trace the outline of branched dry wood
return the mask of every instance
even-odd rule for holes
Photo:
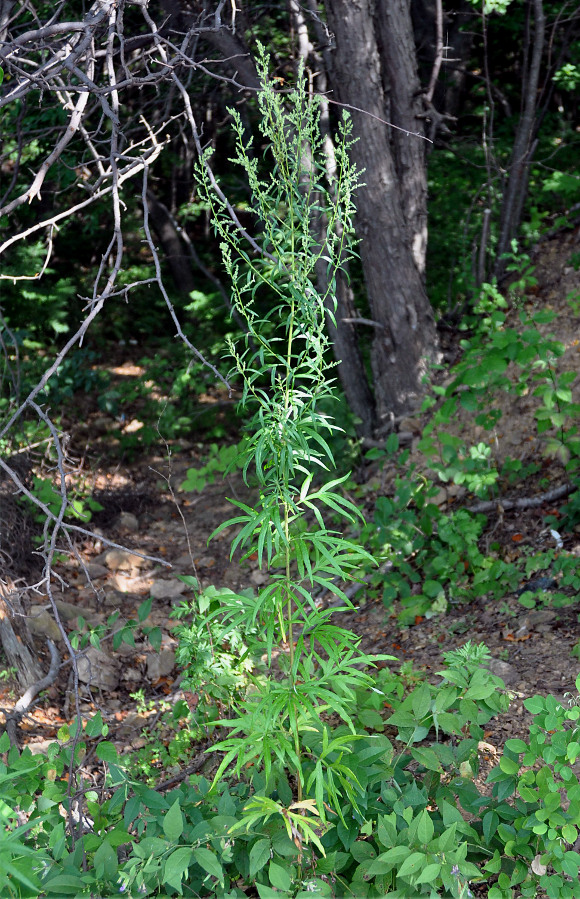
[[[75,742],[82,738],[78,662],[80,655],[72,645],[58,611],[54,593],[62,584],[54,566],[56,555],[64,549],[76,557],[75,536],[95,537],[90,528],[68,520],[65,438],[43,404],[42,391],[72,349],[81,346],[88,331],[107,304],[119,299],[129,300],[133,290],[145,283],[156,286],[164,300],[179,339],[229,387],[221,376],[188,339],[165,286],[155,240],[149,227],[146,194],[152,171],[173,138],[194,122],[189,93],[192,73],[198,72],[242,88],[242,84],[196,54],[201,34],[223,28],[235,29],[234,17],[228,23],[218,9],[214,17],[190,15],[181,31],[168,29],[168,18],[162,9],[156,22],[146,3],[126,0],[95,0],[83,14],[67,20],[65,12],[71,5],[0,0],[0,64],[5,75],[0,91],[0,122],[7,137],[0,151],[2,178],[0,205],[0,224],[0,280],[38,281],[50,265],[57,238],[63,234],[74,241],[74,227],[94,208],[109,231],[93,280],[86,288],[84,318],[52,360],[35,386],[22,397],[17,339],[0,317],[0,351],[4,355],[3,377],[11,398],[10,409],[0,427],[0,440],[8,441],[25,416],[48,430],[55,485],[60,497],[57,511],[36,496],[8,458],[0,458],[0,468],[18,494],[33,504],[44,519],[43,541],[37,552],[42,564],[42,576],[28,588],[46,594],[69,658],[77,728],[72,742],[69,781],[71,799],[78,791],[78,776],[73,763]],[[119,283],[126,261],[127,230],[132,227],[127,211],[127,196],[142,200],[143,237],[155,264],[154,278]],[[55,678],[58,666],[51,646],[52,665],[46,678],[28,678],[29,687],[7,720],[11,740],[15,743],[18,724],[36,694]],[[43,262],[35,271],[17,269],[19,248],[40,242],[44,245]],[[202,138],[196,130],[196,148],[203,153]],[[135,552],[163,566],[167,562]],[[98,535],[106,545],[125,548]],[[74,818],[71,811],[69,827],[74,834]]]
[[[515,500],[505,499],[501,499],[486,501],[482,501],[466,507],[467,511],[474,513],[480,513],[491,512],[495,510],[504,511],[515,509],[537,508],[547,503],[551,503],[566,497],[577,489],[577,485],[565,484],[533,497],[521,497]]]

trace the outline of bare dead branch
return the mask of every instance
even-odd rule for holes
[[[578,486],[571,484],[565,484],[534,497],[522,497],[515,500],[503,499],[499,499],[487,501],[482,501],[466,507],[467,511],[474,513],[500,511],[504,511],[516,509],[536,508],[566,497],[576,490]]]

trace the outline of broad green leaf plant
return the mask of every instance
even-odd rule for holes
[[[263,51],[259,65],[263,88],[258,97],[265,151],[264,161],[255,153],[236,110],[230,110],[236,135],[236,155],[232,161],[244,171],[252,191],[260,247],[236,226],[212,184],[205,158],[197,169],[200,191],[208,201],[237,311],[248,327],[244,345],[228,345],[242,389],[241,409],[254,415],[242,451],[244,476],[255,475],[259,494],[253,506],[231,499],[238,511],[214,533],[236,526],[230,553],[256,554],[260,567],[269,573],[268,581],[256,597],[223,591],[221,606],[214,614],[234,629],[250,622],[258,628],[250,638],[250,653],[267,656],[271,674],[257,682],[231,719],[220,722],[232,733],[216,747],[225,753],[214,782],[233,764],[237,774],[260,775],[264,790],[257,790],[242,826],[278,813],[285,814],[289,833],[320,845],[314,829],[315,820],[325,821],[329,807],[339,814],[345,795],[355,804],[360,785],[349,761],[356,729],[351,718],[356,689],[372,687],[373,680],[364,670],[373,662],[359,650],[359,637],[332,622],[337,608],[322,608],[316,596],[329,591],[342,599],[342,609],[353,607],[341,586],[373,559],[360,545],[342,534],[362,516],[340,489],[346,478],[331,477],[334,461],[327,437],[339,428],[319,406],[333,395],[333,381],[325,319],[335,313],[335,277],[351,250],[353,195],[360,177],[348,159],[352,125],[344,115],[336,142],[337,174],[330,184],[324,169],[317,98],[308,96],[301,71],[295,90],[282,95],[268,78],[267,61]],[[267,790],[280,781],[291,785],[296,800],[289,811],[267,797]],[[314,733],[322,739],[317,758],[305,748],[305,739]],[[327,285],[322,292],[317,285],[316,270],[321,259],[326,265]],[[348,736],[333,736],[331,715],[347,724]],[[323,512],[342,524],[327,525]]]

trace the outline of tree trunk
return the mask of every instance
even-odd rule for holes
[[[376,430],[375,404],[364,366],[355,325],[353,321],[357,316],[353,300],[353,293],[343,271],[338,271],[336,278],[336,310],[331,310],[332,314],[327,316],[327,329],[332,343],[334,355],[338,365],[338,374],[348,404],[355,417],[355,428],[359,437],[372,437]],[[321,260],[318,265],[318,274],[322,290],[326,279],[326,263]]]
[[[396,127],[392,130],[391,139],[401,195],[402,207],[407,225],[408,236],[416,266],[424,279],[425,273],[427,242],[427,189],[426,146],[425,141],[417,138],[416,133],[424,134],[424,109],[418,72],[413,29],[408,0],[379,0],[377,7],[377,33],[380,49],[380,55],[389,88],[389,121]]]
[[[534,34],[531,60],[522,85],[523,110],[518,123],[509,169],[508,181],[502,204],[500,237],[497,250],[495,273],[499,281],[505,272],[506,260],[501,257],[510,250],[511,243],[519,228],[528,187],[529,169],[535,150],[537,96],[545,33],[545,17],[542,0],[531,0],[534,12]]]
[[[469,62],[476,33],[476,28],[470,25],[477,15],[476,7],[468,0],[457,0],[453,3],[454,9],[444,8],[442,26],[443,38],[445,46],[441,66],[441,73],[436,85],[432,98],[433,105],[444,117],[453,118],[458,114],[464,94]],[[426,85],[430,78],[437,55],[437,3],[433,0],[411,0],[411,12],[420,77]]]
[[[44,676],[35,652],[32,638],[26,623],[26,617],[18,590],[12,589],[5,582],[0,582],[0,642],[9,667],[15,667],[20,685],[25,689],[38,682]]]
[[[357,317],[352,289],[349,282],[348,262],[345,258],[341,269],[336,274],[336,285],[335,292],[336,308],[328,301],[327,330],[331,340],[339,378],[348,404],[355,417],[355,427],[359,437],[372,437],[376,429],[376,412],[374,396],[370,387],[353,319]],[[330,124],[329,105],[326,97],[328,89],[326,68],[321,54],[314,46],[309,37],[307,23],[299,0],[289,0],[290,20],[297,39],[298,51],[305,64],[309,64],[316,73],[314,85],[320,99],[320,127],[326,158],[326,169],[330,182],[334,183],[336,175],[336,159]],[[327,263],[324,258],[320,258],[316,267],[317,285],[321,294],[326,295],[328,291]],[[321,236],[325,233],[327,224],[324,216],[320,216],[319,227]],[[324,35],[319,33],[317,38],[321,46],[325,44]]]
[[[365,186],[360,188],[357,197],[357,233],[361,240],[360,254],[374,329],[371,358],[379,423],[386,424],[388,419],[408,412],[413,408],[422,391],[421,383],[430,362],[436,357],[437,337],[433,314],[426,293],[421,273],[415,261],[404,208],[404,193],[392,150],[390,130],[385,121],[385,99],[380,61],[373,20],[371,0],[326,0],[328,22],[335,39],[332,70],[333,99],[356,108],[351,110],[355,135],[359,138],[351,150],[353,160],[364,173]],[[395,9],[386,21],[404,40],[410,17],[397,17]],[[406,179],[424,175],[408,169],[404,174]]]
[[[188,296],[195,289],[196,284],[192,270],[190,260],[167,207],[150,191],[147,191],[147,203],[149,215],[152,226],[158,237],[176,289],[181,295]]]

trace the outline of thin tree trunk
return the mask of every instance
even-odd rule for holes
[[[453,118],[458,114],[465,87],[468,65],[477,29],[468,25],[477,15],[476,7],[468,0],[459,0],[452,5],[456,8],[442,10],[443,19],[442,23],[443,55],[441,62],[441,71],[432,95],[429,100],[444,118]],[[430,81],[438,55],[438,28],[439,2],[435,0],[410,0],[416,49],[421,77],[424,83]]]
[[[152,192],[147,191],[147,203],[151,223],[158,237],[176,289],[182,295],[187,296],[195,289],[196,285],[190,262],[174,222],[167,208]]]
[[[542,0],[530,0],[534,13],[534,34],[531,60],[522,87],[524,101],[522,114],[517,127],[509,170],[508,181],[502,204],[500,237],[498,245],[495,269],[496,278],[500,279],[505,272],[506,262],[501,256],[510,250],[511,243],[519,228],[528,187],[529,169],[537,143],[535,139],[536,127],[537,94],[545,35],[545,18]]]
[[[325,0],[329,26],[335,37],[332,74],[333,99],[357,108],[351,110],[355,135],[359,138],[351,150],[353,160],[364,173],[365,186],[359,190],[357,200],[357,233],[361,240],[360,252],[371,315],[375,323],[371,358],[377,407],[380,424],[413,408],[422,390],[422,380],[437,349],[437,337],[433,314],[426,293],[421,273],[415,262],[404,209],[403,193],[391,146],[389,128],[385,121],[385,100],[380,62],[372,15],[373,4],[368,0]],[[398,27],[398,21],[391,21],[391,27]]]

